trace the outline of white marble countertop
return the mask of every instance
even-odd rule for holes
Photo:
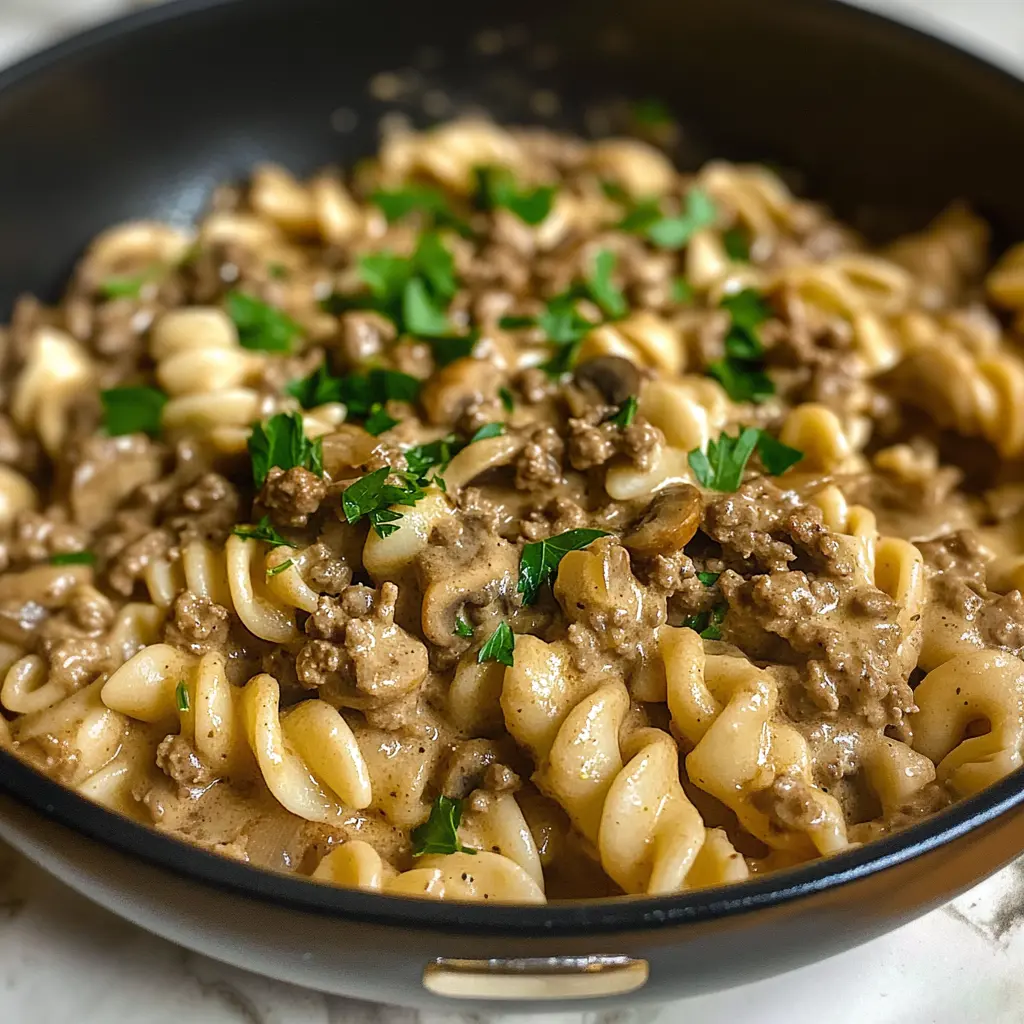
[[[267,980],[186,951],[133,927],[85,900],[0,844],[0,1024],[180,1024],[184,1021],[217,1024],[432,1024],[461,1018],[383,1007],[331,997]],[[784,1024],[1023,1024],[1024,1013],[1024,859],[946,907],[868,945],[815,966],[740,989],[663,1006],[577,1014],[548,1014],[550,1024],[645,1024],[685,1021],[695,1024]],[[855,0],[863,6],[883,10],[956,40],[1024,73],[1024,0]],[[0,0],[0,64],[72,28],[139,4],[123,0]],[[504,1016],[503,1024],[526,1019]]]

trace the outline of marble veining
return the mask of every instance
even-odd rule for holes
[[[0,843],[0,1024],[359,1024],[525,1024],[527,1017],[435,1014],[338,998],[265,979],[195,954],[146,933],[93,905]],[[742,1024],[747,1020],[768,1024],[1024,1024],[1024,858],[951,904],[888,936],[823,963],[739,989],[662,1006],[545,1015],[548,1024]],[[1024,70],[1024,0],[855,0],[863,6],[884,11],[961,42],[1012,69]],[[0,0],[0,64],[82,24],[140,5],[147,0]]]

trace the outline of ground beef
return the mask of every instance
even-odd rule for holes
[[[662,432],[642,418],[638,419],[624,429],[608,421],[595,425],[580,419],[569,419],[568,458],[574,469],[583,470],[602,465],[616,455],[621,454],[627,457],[632,464],[645,471],[651,468],[654,458],[665,441]]]
[[[396,339],[396,329],[394,323],[383,316],[372,311],[348,311],[340,319],[340,328],[336,339],[332,344],[332,353],[336,353],[340,365],[338,369],[359,369],[379,358],[382,350]]]
[[[158,767],[171,779],[178,784],[180,790],[186,790],[192,787],[206,785],[213,780],[213,773],[194,750],[185,738],[180,735],[174,734],[166,736],[157,749],[156,762]]]
[[[805,556],[816,570],[826,575],[845,576],[854,570],[837,539],[822,522],[821,513],[815,506],[802,503],[794,493],[782,491],[766,478],[754,478],[735,492],[709,500],[706,505],[702,529],[707,536],[721,545],[723,561],[733,567],[747,570],[752,562],[758,570],[770,572],[785,569],[801,555]]]
[[[296,466],[286,470],[275,467],[270,468],[258,498],[259,503],[265,508],[276,523],[288,527],[301,527],[306,525],[310,516],[316,513],[327,494],[327,485],[322,477],[304,468]]]
[[[554,486],[560,482],[562,477],[561,459],[565,446],[563,440],[555,429],[549,426],[541,426],[533,430],[516,463],[515,485],[518,490],[532,491]]]
[[[222,649],[225,645],[229,630],[229,613],[227,609],[208,598],[187,590],[177,596],[172,606],[170,619],[165,627],[165,641],[199,655]]]
[[[114,591],[126,597],[131,596],[138,581],[141,580],[148,566],[157,561],[167,559],[170,555],[173,544],[173,539],[169,532],[161,529],[148,532],[138,539],[127,544],[117,553],[107,571],[107,577],[109,584]]]
[[[459,743],[449,756],[444,768],[439,789],[442,794],[451,799],[465,799],[474,790],[483,786],[486,770],[495,763],[500,756],[496,745],[493,741],[484,739],[474,739]]]

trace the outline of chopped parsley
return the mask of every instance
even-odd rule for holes
[[[104,416],[104,426],[109,436],[118,436],[135,433],[144,433],[154,437],[160,433],[163,409],[168,399],[162,391],[148,387],[122,387],[100,391],[100,395]]]
[[[294,565],[294,560],[290,558],[266,570],[266,575],[268,578],[272,578],[285,571]]]
[[[697,573],[697,579],[706,587],[714,586],[721,574],[716,572],[706,572],[702,571]]]
[[[709,442],[707,454],[697,448],[688,454],[689,464],[702,485],[708,488],[723,492],[733,492],[739,487],[746,464],[756,448],[761,432],[758,428],[746,427],[735,438],[723,433],[718,440]]]
[[[687,305],[693,302],[694,294],[692,287],[683,277],[677,277],[673,279],[671,290],[671,297],[673,302],[684,305]]]
[[[511,172],[504,168],[494,167],[476,168],[478,202],[481,208],[489,210],[500,207],[508,209],[527,224],[534,226],[544,221],[551,211],[556,190],[553,186],[542,186],[532,189],[520,189]]]
[[[241,291],[234,290],[227,293],[225,299],[227,312],[237,328],[240,343],[245,349],[286,353],[291,351],[293,343],[300,333],[300,327],[281,311]]]
[[[511,667],[514,662],[513,654],[515,643],[515,635],[507,623],[502,621],[479,650],[477,659],[478,663],[493,661]]]
[[[178,682],[175,693],[176,699],[176,704],[178,711],[183,713],[190,711],[190,700],[188,688],[184,680]]]
[[[253,539],[267,544],[272,548],[289,545],[288,541],[277,532],[267,515],[264,515],[256,526],[244,525],[237,526],[232,530],[233,534],[244,539]]]
[[[708,611],[704,611],[688,617],[683,622],[683,626],[691,629],[698,633],[703,639],[716,640],[722,640],[721,627],[728,609],[726,604],[719,604]]]
[[[630,426],[634,421],[638,406],[638,401],[636,397],[630,394],[622,404],[616,413],[609,418],[608,422],[620,428],[625,428]]]
[[[114,275],[104,279],[98,286],[98,292],[105,298],[111,299],[124,298],[138,298],[143,286],[159,277],[163,270],[161,266],[155,265],[138,274],[132,275]]]
[[[627,314],[628,306],[622,293],[610,280],[617,261],[614,253],[608,250],[601,250],[596,254],[592,270],[586,279],[586,285],[590,296],[609,319],[619,319]]]
[[[381,406],[377,406],[365,420],[364,427],[367,432],[374,436],[378,436],[382,433],[398,425],[399,421],[393,417]]]
[[[769,475],[778,476],[784,473],[802,460],[804,453],[783,443],[776,438],[762,431],[757,448],[758,455],[764,468]]]
[[[403,515],[392,510],[390,506],[397,505],[412,506],[425,495],[423,489],[410,473],[395,473],[388,465],[383,467],[356,480],[342,493],[342,507],[346,520],[350,523],[356,523],[365,517],[369,519],[372,529],[383,539],[398,530],[396,523]],[[393,474],[402,480],[402,484],[388,484],[388,479]]]
[[[722,240],[726,253],[731,260],[739,262],[750,262],[750,245],[748,236],[742,229],[734,227],[724,232]]]
[[[437,226],[450,227],[465,236],[472,233],[468,225],[457,217],[452,211],[444,194],[439,190],[429,186],[413,184],[398,190],[376,190],[369,200],[380,208],[389,223],[393,223],[415,212],[423,213]]]
[[[721,383],[731,399],[740,402],[761,402],[775,393],[775,385],[764,370],[764,350],[758,331],[759,326],[772,315],[759,294],[750,288],[722,299],[721,306],[730,313],[731,324],[725,339],[725,358],[712,363],[707,368],[707,372]]]
[[[291,382],[284,389],[308,409],[331,402],[345,403],[348,419],[353,420],[363,419],[366,430],[375,436],[397,425],[398,421],[385,411],[383,404],[390,400],[413,403],[417,400],[421,382],[410,375],[395,370],[375,369],[364,375],[350,374],[338,377],[332,375],[322,363],[309,377]]]
[[[437,798],[432,806],[428,820],[411,832],[414,857],[435,854],[447,855],[460,852],[475,855],[477,851],[462,845],[458,838],[458,830],[462,816],[462,800],[450,799],[442,795]]]
[[[433,482],[441,483],[437,473],[443,473],[453,457],[463,446],[452,433],[441,439],[412,447],[403,452],[407,464],[409,477],[420,486],[424,487]],[[433,478],[429,479],[431,469],[436,469]]]
[[[523,595],[523,604],[532,604],[536,599],[540,586],[551,579],[555,574],[562,559],[568,552],[584,548],[598,538],[608,535],[606,531],[587,528],[577,528],[547,539],[526,544],[521,553],[517,591]]]
[[[498,391],[498,396],[506,412],[512,413],[515,407],[515,402],[513,394],[509,388],[505,387],[501,387]]]
[[[468,638],[473,637],[473,627],[463,616],[457,616],[453,634],[461,637]]]
[[[675,215],[663,214],[659,199],[647,199],[637,202],[627,213],[618,226],[622,230],[639,234],[658,247],[673,250],[682,249],[697,232],[713,225],[717,217],[718,211],[713,201],[702,189],[694,188],[687,193],[682,213]]]
[[[96,561],[96,557],[94,553],[86,550],[81,551],[57,553],[50,556],[49,563],[54,566],[77,565],[93,565]]]
[[[322,441],[319,437],[311,442],[305,437],[302,416],[296,413],[286,414],[276,414],[264,423],[254,423],[248,444],[254,483],[257,488],[261,488],[271,468],[278,467],[285,470],[297,467],[305,468],[318,476],[323,476]]]
[[[498,422],[492,422],[481,427],[470,437],[469,444],[479,441],[500,436],[505,433],[505,424]]]
[[[759,428],[746,427],[735,437],[723,433],[716,441],[709,441],[707,454],[697,448],[688,454],[688,463],[703,486],[722,492],[734,492],[740,485],[745,467],[751,455],[756,449],[766,471],[771,475],[780,475],[802,459],[803,453],[786,445]]]

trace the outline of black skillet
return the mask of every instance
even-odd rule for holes
[[[806,172],[811,190],[862,223],[893,228],[920,224],[952,198],[967,197],[995,221],[1002,238],[1024,238],[1024,85],[935,40],[826,0],[630,0],[522,0],[510,9],[466,1],[349,3],[329,0],[184,0],[93,30],[0,74],[0,316],[25,289],[52,298],[87,239],[109,224],[137,216],[186,221],[198,214],[215,182],[242,176],[253,162],[271,157],[301,174],[333,161],[348,163],[374,150],[382,105],[370,98],[366,83],[378,71],[415,67],[420,77],[404,112],[422,124],[424,91],[440,89],[459,105],[476,102],[505,119],[535,122],[536,89],[556,93],[562,109],[546,122],[585,129],[587,105],[618,96],[664,98],[688,128],[684,159],[715,155],[771,160]],[[0,753],[0,833],[89,896],[161,934],[241,966],[327,990],[419,1006],[440,1006],[447,997],[518,995],[533,1009],[560,995],[664,999],[749,981],[820,959],[891,929],[950,898],[1012,859],[1024,844],[1020,774],[916,828],[840,856],[731,888],[672,897],[525,908],[443,905],[331,889],[250,869],[148,831],[88,803]],[[484,31],[512,26],[511,42],[498,53]]]

